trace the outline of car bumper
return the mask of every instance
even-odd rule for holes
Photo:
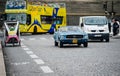
[[[89,40],[87,39],[71,39],[67,40],[59,40],[64,44],[83,44]]]
[[[88,34],[88,38],[91,39],[109,39],[109,33],[99,34],[101,33],[98,33],[94,34]]]

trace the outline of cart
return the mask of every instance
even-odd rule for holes
[[[11,44],[12,46],[19,45],[20,47],[21,43],[20,36],[19,26],[19,22],[17,21],[5,21],[4,24],[4,38],[3,42],[4,40],[4,45],[7,46],[7,44]]]

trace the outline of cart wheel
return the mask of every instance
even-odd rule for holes
[[[19,41],[19,46],[21,46],[21,41]]]
[[[14,39],[12,39],[12,43],[14,47]]]

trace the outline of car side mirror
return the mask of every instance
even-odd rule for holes
[[[85,24],[81,23],[81,27],[84,27],[84,25]]]

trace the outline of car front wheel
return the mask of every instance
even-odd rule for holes
[[[107,40],[106,38],[106,42],[109,42],[109,37]]]
[[[60,40],[59,45],[60,48],[63,47],[63,44]]]
[[[84,47],[88,47],[88,42],[86,42],[82,45],[84,45]]]
[[[58,46],[58,42],[54,41],[55,46]]]

